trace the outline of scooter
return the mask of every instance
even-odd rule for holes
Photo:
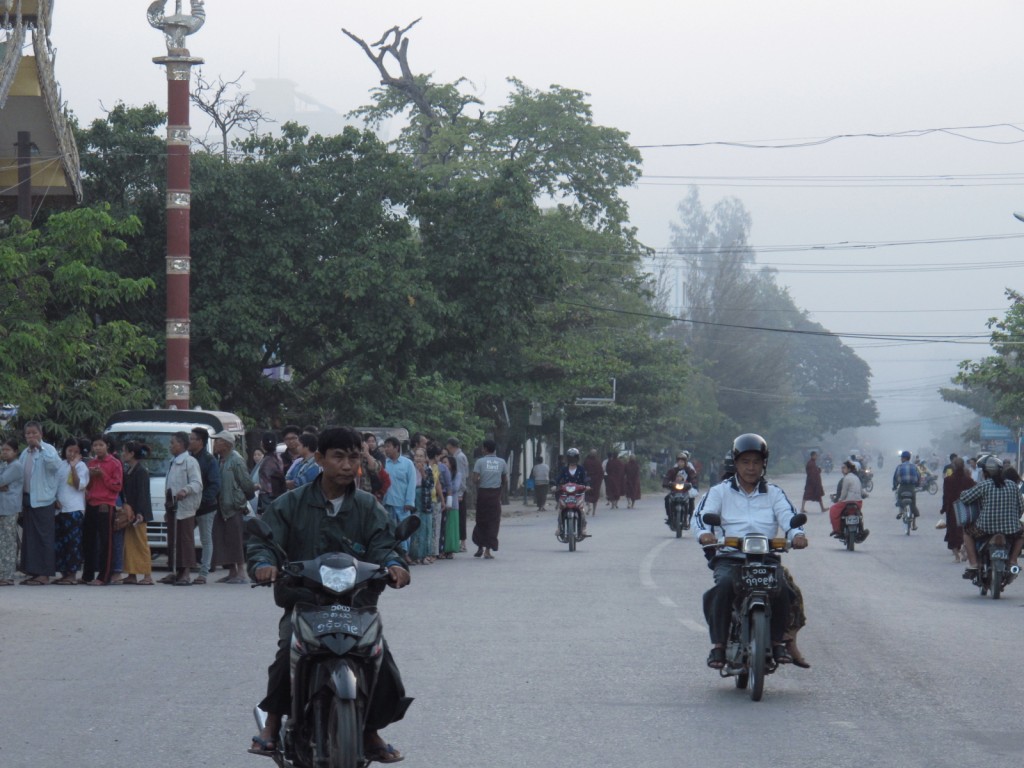
[[[669,490],[668,501],[669,527],[675,532],[676,538],[681,538],[683,531],[689,529],[693,511],[693,501],[689,494],[692,485],[685,480],[685,475],[681,478],[678,474]]]
[[[861,505],[854,501],[848,501],[840,514],[840,537],[845,543],[847,551],[855,551],[855,544],[863,541],[866,536],[866,531],[863,525],[863,516]]]
[[[556,498],[559,510],[558,531],[556,535],[560,543],[568,543],[570,552],[575,552],[577,543],[586,538],[582,531],[582,520],[585,514],[585,493],[588,487],[575,483],[566,483],[558,487]]]
[[[363,768],[370,762],[363,756],[363,736],[366,714],[373,697],[383,657],[382,623],[376,607],[354,607],[356,596],[369,585],[389,579],[386,566],[362,562],[345,553],[327,553],[311,560],[286,562],[277,579],[291,586],[300,586],[314,593],[314,603],[297,603],[292,610],[291,672],[292,712],[283,718],[277,753],[271,755],[279,768]],[[244,524],[247,533],[272,545],[284,560],[286,553],[272,538],[272,531],[264,520],[253,517]],[[396,541],[406,540],[420,527],[420,517],[410,515],[397,526]],[[265,727],[267,714],[257,706],[253,711],[259,730]]]
[[[761,701],[766,675],[774,672],[777,667],[772,654],[770,630],[772,597],[786,587],[779,555],[790,548],[787,538],[772,538],[759,534],[749,534],[743,537],[724,537],[709,546],[733,548],[742,553],[744,561],[741,567],[741,577],[737,581],[736,594],[726,651],[726,664],[720,671],[721,677],[735,677],[736,688],[748,689],[753,701]],[[721,526],[721,517],[713,513],[705,513],[702,518],[705,524],[712,527]],[[791,519],[790,530],[803,525],[807,520],[806,514],[798,513]]]
[[[1020,571],[1019,565],[1009,566],[1009,552],[1013,542],[1004,534],[995,534],[975,540],[978,562],[978,572],[971,582],[979,588],[981,596],[991,595],[991,599],[999,599],[1006,586],[1016,578]]]

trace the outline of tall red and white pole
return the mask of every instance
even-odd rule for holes
[[[189,117],[191,68],[204,60],[191,56],[185,45],[185,38],[199,29],[206,20],[203,0],[191,0],[189,16],[182,13],[182,0],[176,0],[176,14],[166,17],[163,12],[167,0],[157,0],[150,5],[148,12],[149,23],[165,33],[168,56],[153,58],[154,63],[165,66],[168,86],[166,225],[167,230],[166,275],[166,321],[165,400],[167,407],[186,409],[190,407],[190,379],[189,358],[190,336],[190,207],[191,197],[190,174],[190,132]]]

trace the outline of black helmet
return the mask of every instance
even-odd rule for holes
[[[735,474],[735,463],[731,450],[724,455],[723,465],[724,475],[730,475]]]
[[[747,433],[739,436],[734,440],[732,448],[732,456],[734,460],[739,458],[740,455],[747,452],[756,452],[760,454],[766,464],[769,456],[769,449],[767,443],[764,438],[757,434],[751,433]]]
[[[579,458],[580,454],[579,449],[572,447],[567,450],[566,454],[567,458]]]

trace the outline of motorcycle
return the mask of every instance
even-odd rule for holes
[[[909,536],[914,526],[913,506],[915,491],[908,487],[897,491],[897,501],[900,511],[897,515],[897,519],[902,520],[905,528],[905,534]]]
[[[858,471],[858,475],[861,481],[862,488],[864,492],[869,493],[873,492],[873,471],[869,468],[866,467]]]
[[[382,624],[376,606],[354,607],[356,596],[369,585],[388,580],[387,567],[363,562],[345,553],[326,553],[310,560],[287,562],[282,566],[278,580],[292,586],[301,586],[313,592],[315,603],[297,603],[292,610],[291,672],[292,712],[283,718],[277,752],[271,755],[279,768],[309,768],[325,766],[332,768],[364,768],[369,762],[363,754],[363,736],[366,714],[373,697],[383,657]],[[254,518],[245,523],[246,533],[270,543],[284,559],[286,554],[272,538],[270,527],[262,519]],[[397,526],[396,541],[406,540],[419,528],[420,518],[412,515]],[[253,713],[260,731],[266,726],[266,713],[257,706]]]
[[[822,467],[825,473],[829,474],[833,471],[834,467],[833,461],[831,457],[826,456],[822,462]]]
[[[840,535],[846,546],[847,551],[855,551],[855,544],[864,541],[863,515],[861,505],[856,502],[848,501],[840,514]]]
[[[676,538],[681,538],[683,530],[689,530],[693,511],[693,501],[689,494],[692,485],[686,481],[684,477],[677,476],[672,485],[668,496],[669,526],[675,533]]]
[[[568,543],[570,552],[575,552],[577,543],[583,540],[585,536],[582,531],[582,520],[585,514],[585,493],[588,487],[572,482],[559,486],[556,495],[559,512],[557,539],[562,543]]]
[[[938,493],[938,485],[937,476],[933,474],[922,474],[918,486],[919,490],[926,490],[929,494],[934,495]]]
[[[978,559],[978,571],[971,583],[980,588],[981,597],[991,593],[992,599],[999,599],[1006,586],[1015,579],[1020,570],[1019,566],[1008,564],[1012,542],[1005,534],[996,534],[975,539]]]
[[[769,538],[760,534],[749,534],[743,537],[724,537],[710,546],[734,548],[743,554],[744,561],[741,567],[741,578],[737,581],[736,594],[726,651],[726,665],[719,672],[722,677],[734,677],[737,689],[748,689],[753,701],[761,701],[766,675],[774,672],[777,666],[772,654],[770,630],[771,618],[771,598],[785,588],[779,554],[790,550],[787,538]],[[704,523],[713,527],[722,525],[720,515],[706,512],[703,517]],[[791,530],[804,524],[807,520],[806,514],[798,513],[790,521]]]

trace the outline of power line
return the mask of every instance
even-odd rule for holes
[[[1010,140],[997,140],[968,135],[964,131],[978,131],[1005,128],[1024,134],[1024,128],[1014,123],[998,123],[984,125],[915,129],[891,132],[849,133],[820,137],[777,139],[763,139],[740,141],[727,141],[721,140],[697,142],[686,142],[634,145],[635,149],[653,149],[692,148],[718,146],[752,149],[783,149],[802,148],[822,145],[842,140],[863,138],[874,139],[905,138],[919,138],[933,134],[940,134],[971,141],[1003,145],[1024,143],[1024,137]]]

